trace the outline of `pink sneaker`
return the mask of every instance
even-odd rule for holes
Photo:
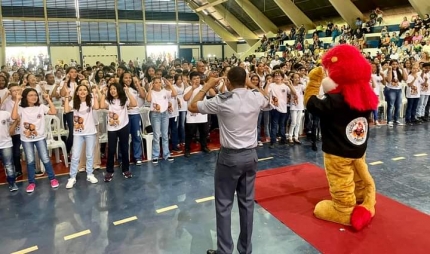
[[[26,190],[27,193],[31,193],[34,192],[36,185],[34,183],[30,183],[27,187]]]
[[[50,181],[51,183],[51,187],[53,188],[57,188],[59,185],[59,183],[57,179],[54,179]]]

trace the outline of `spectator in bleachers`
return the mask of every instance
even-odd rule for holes
[[[357,17],[355,23],[355,25],[357,29],[361,29],[363,21],[362,23],[362,21],[360,17]]]
[[[377,7],[374,12],[377,16],[377,18],[376,18],[378,23],[379,23],[380,26],[383,20],[383,11],[379,9],[381,8]]]
[[[429,29],[430,27],[430,19],[429,14],[425,14],[423,20],[423,25],[425,29]]]
[[[321,23],[317,23],[319,24],[317,25],[314,34],[313,32],[313,36],[318,35],[316,36],[320,36],[322,34],[324,26],[323,28],[323,25]]]
[[[335,43],[336,39],[340,34],[340,29],[339,31],[338,25],[334,25],[334,26],[331,32],[332,42]]]
[[[400,30],[399,36],[402,36],[403,34],[404,33],[410,29],[410,23],[407,18],[408,17],[404,17],[402,22],[401,22],[399,26]]]
[[[387,35],[385,34],[389,34],[389,31],[387,26],[384,26],[381,30],[381,37],[383,38]]]
[[[417,39],[418,40],[420,44],[423,37],[420,33],[416,31],[414,34],[413,38],[412,36],[412,40],[414,43]]]
[[[395,43],[396,46],[400,46],[399,44],[400,40],[399,36],[395,33],[397,32],[393,32],[390,38],[390,42]]]
[[[327,24],[327,29],[326,27],[325,35],[326,37],[330,37],[332,36],[332,32],[334,27],[334,25],[332,21],[329,21]],[[337,28],[337,25],[336,26]]]
[[[412,51],[412,45],[410,45],[408,41],[405,40],[403,46],[401,48],[402,52],[406,53],[408,56]]]

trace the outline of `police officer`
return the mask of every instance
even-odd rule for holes
[[[217,250],[208,250],[207,254],[233,254],[233,243],[231,235],[231,212],[235,191],[237,192],[240,220],[240,234],[237,246],[239,253],[248,254],[252,252],[251,235],[252,237],[254,202],[254,186],[258,159],[256,150],[257,144],[257,122],[260,111],[268,105],[268,98],[263,91],[251,84],[244,69],[240,67],[234,67],[228,72],[226,83],[229,92],[217,96],[211,99],[202,101],[208,90],[218,85],[220,78],[210,78],[188,106],[189,111],[194,113],[217,114],[219,123],[221,148],[217,161],[214,179],[215,185],[215,198],[217,229]]]

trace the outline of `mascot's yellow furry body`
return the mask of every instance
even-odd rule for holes
[[[375,213],[376,193],[374,181],[368,170],[365,158],[369,128],[367,119],[372,111],[377,107],[378,100],[370,85],[371,70],[370,65],[363,57],[357,49],[348,45],[339,45],[327,52],[323,57],[322,64],[325,68],[319,67],[311,71],[309,75],[310,80],[305,91],[305,104],[309,112],[320,117],[325,168],[332,199],[320,201],[315,208],[314,213],[317,218],[345,225],[351,225],[355,230],[360,230],[369,224]],[[324,89],[325,95],[319,95],[321,84]]]

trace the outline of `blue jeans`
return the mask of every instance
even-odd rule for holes
[[[172,147],[172,149],[174,149],[178,148],[178,123],[179,117],[171,117],[173,118],[169,118],[169,125],[170,135]]]
[[[276,110],[277,109],[273,109],[270,111],[271,123],[271,129],[270,136],[271,140],[270,143],[273,144],[276,142],[276,138],[278,131],[278,127],[279,125],[279,130],[281,137],[281,142],[286,142],[286,122],[285,124],[286,120],[287,113],[282,113]]]
[[[133,148],[133,155],[135,160],[142,160],[142,138],[140,134],[140,130],[141,120],[140,114],[129,114],[130,133],[131,135],[131,144]]]
[[[425,115],[425,109],[428,102],[429,96],[430,95],[421,95],[419,99],[419,100],[416,113],[417,117],[424,117]]]
[[[15,184],[15,171],[13,161],[13,148],[11,147],[7,148],[0,149],[0,153],[1,157],[5,170],[7,178],[7,181],[11,186],[14,182]]]
[[[74,135],[71,163],[70,170],[70,176],[71,178],[75,178],[78,172],[79,158],[80,160],[81,150],[84,142],[85,142],[86,148],[86,169],[87,175],[89,175],[93,174],[93,154],[95,146],[96,140],[96,134],[91,134],[93,135]]]
[[[166,111],[162,113],[156,112],[151,111],[150,114],[151,122],[153,130],[153,136],[152,159],[158,159],[160,154],[160,136],[162,139],[163,158],[166,159],[171,156],[170,155],[168,138],[169,120],[168,112]]]
[[[185,143],[185,123],[187,111],[179,111],[178,124],[178,134],[179,142],[181,143]]]
[[[384,93],[387,104],[387,121],[390,122],[397,121],[400,117],[400,108],[402,105],[402,94],[401,96],[402,89],[391,89],[387,87],[384,88]],[[394,112],[394,118],[393,115],[393,110]]]
[[[378,107],[377,109],[373,110],[372,114],[373,112],[373,119],[374,121],[378,121],[378,118],[379,108]]]
[[[55,174],[48,154],[48,150],[47,146],[46,139],[43,139],[38,141],[22,141],[22,144],[26,159],[28,178],[28,183],[35,183],[35,167],[36,163],[35,158],[35,151],[34,147],[36,147],[39,157],[43,164],[48,175],[49,180],[55,179]],[[63,155],[66,156],[68,155]]]
[[[407,122],[415,121],[416,119],[416,114],[418,103],[420,99],[418,98],[407,98],[407,106],[405,120]]]
[[[264,127],[264,133],[266,137],[270,136],[269,127],[270,111],[260,111],[258,118],[257,127],[257,141],[261,141],[261,122],[263,119]]]

